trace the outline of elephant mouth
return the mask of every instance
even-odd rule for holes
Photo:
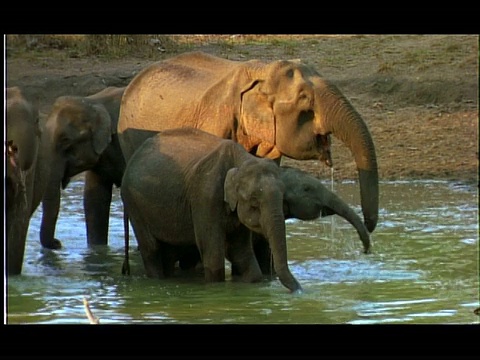
[[[319,155],[318,156],[319,161],[324,162],[329,168],[333,167],[333,162],[331,156],[331,150],[330,146],[331,146],[330,134],[326,135],[317,134],[315,139],[317,151]]]

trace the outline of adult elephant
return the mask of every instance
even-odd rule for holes
[[[122,182],[121,194],[125,210],[132,224],[140,250],[146,272],[149,277],[165,277],[161,242],[176,246],[197,246],[201,257],[207,282],[225,281],[225,258],[232,262],[246,283],[262,280],[262,273],[253,251],[250,235],[251,231],[262,234],[271,248],[276,272],[281,283],[292,292],[301,291],[301,287],[288,268],[283,197],[286,188],[280,179],[280,169],[273,160],[259,158],[247,153],[243,147],[233,141],[222,139],[197,129],[183,128],[163,131],[153,138],[146,140],[129,160]]]
[[[25,244],[31,215],[38,204],[34,205],[34,197],[35,175],[40,176],[37,166],[39,156],[41,136],[39,121],[39,113],[35,102],[27,98],[19,87],[6,88],[6,134],[5,153],[6,175],[6,228],[7,246],[6,250],[7,256],[7,275],[18,275],[22,272]]]
[[[376,155],[373,141],[367,126],[359,114],[340,91],[311,67],[299,61],[231,61],[199,52],[190,52],[153,64],[140,71],[127,87],[123,96],[118,127],[119,142],[127,161],[143,141],[157,132],[165,129],[190,126],[239,143],[249,152],[260,157],[279,159],[282,155],[300,160],[319,159],[331,166],[329,135],[333,135],[341,140],[352,152],[358,169],[362,209],[367,229],[372,232],[377,225],[379,192]]]
[[[60,241],[54,237],[60,204],[60,196],[61,188],[65,189],[72,177],[85,171],[84,204],[88,244],[107,244],[108,238],[109,216],[113,185],[120,186],[125,164],[116,133],[121,98],[125,88],[109,87],[93,95],[85,97],[77,96],[62,96],[56,99],[48,116],[45,127],[46,134],[51,146],[50,175],[45,184],[45,190],[42,202],[43,210],[40,233],[40,240],[43,247],[54,249],[58,249],[62,246]]]

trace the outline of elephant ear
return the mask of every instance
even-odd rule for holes
[[[109,114],[103,105],[99,104],[94,104],[93,107],[95,111],[96,115],[93,121],[93,146],[96,153],[100,155],[107,147],[111,141],[112,136],[113,132],[111,119]]]
[[[241,112],[241,122],[246,133],[249,136],[260,139],[273,145],[275,144],[275,137],[276,127],[272,104],[269,95],[261,91],[261,82],[256,82],[247,90],[242,93]]]
[[[230,210],[233,211],[236,209],[238,201],[236,186],[237,180],[236,182],[236,177],[238,172],[238,168],[232,168],[228,170],[224,183],[224,201],[229,204]]]

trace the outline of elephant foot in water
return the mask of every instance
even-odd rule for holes
[[[41,242],[42,247],[49,249],[56,250],[60,249],[62,248],[62,244],[59,240],[54,238],[53,240],[47,243],[43,242]]]

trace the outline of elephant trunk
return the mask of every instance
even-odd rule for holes
[[[261,227],[269,243],[273,257],[274,268],[279,278],[280,282],[292,292],[302,292],[302,287],[291,273],[288,266],[286,236],[285,219],[283,213],[283,205],[280,203],[275,209],[279,210],[268,210],[262,211]]]
[[[347,220],[356,230],[363,244],[365,254],[370,253],[370,236],[368,231],[361,219],[354,211],[335,194],[331,192],[331,198],[329,202],[324,205],[328,207],[335,213]]]
[[[321,133],[326,134],[331,133],[345,144],[351,151],[355,159],[357,167],[359,179],[361,202],[365,225],[370,233],[375,230],[378,219],[379,187],[378,182],[378,173],[376,155],[373,140],[366,124],[360,115],[334,85],[328,84],[321,96],[322,109],[321,114],[322,120]]]

